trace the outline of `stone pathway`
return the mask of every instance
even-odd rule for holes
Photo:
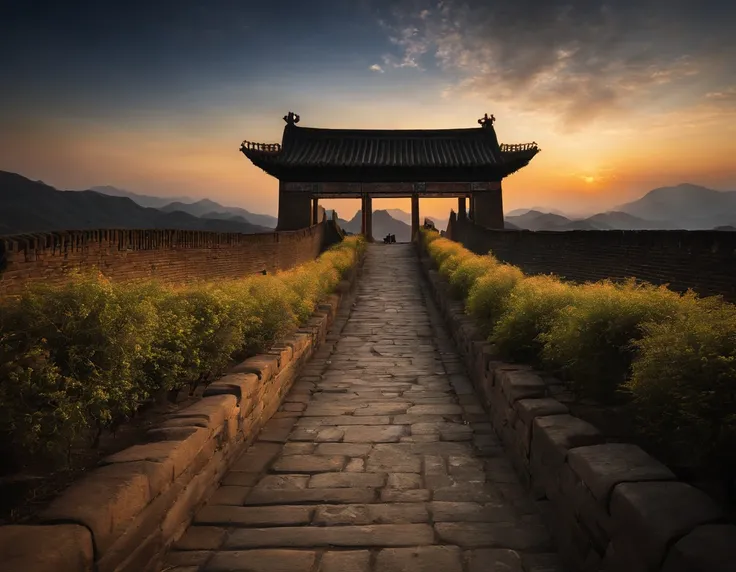
[[[275,417],[267,424],[256,443],[241,457],[206,507],[168,555],[163,569],[172,572],[432,572],[562,572],[552,542],[533,501],[520,485],[495,436],[432,302],[427,298],[413,244],[371,245],[352,308],[345,303],[326,343],[303,372]]]

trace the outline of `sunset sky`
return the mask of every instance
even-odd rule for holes
[[[143,194],[208,198],[256,212],[277,213],[277,182],[253,166],[237,149],[243,139],[279,143],[287,110],[300,113],[302,126],[361,128],[472,128],[484,113],[495,114],[498,137],[504,143],[538,142],[542,151],[527,168],[503,181],[505,209],[542,205],[574,213],[608,209],[656,187],[687,182],[736,191],[736,2],[723,0],[513,0],[431,0],[290,0],[259,2],[249,0],[97,1],[2,0],[0,14],[0,167],[68,190],[108,184]],[[452,202],[423,202],[423,214],[446,215]],[[327,203],[349,218],[358,207],[356,200]],[[374,208],[408,207],[408,201],[374,201]]]

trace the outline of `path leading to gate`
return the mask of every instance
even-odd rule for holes
[[[431,300],[427,296],[413,244],[371,245],[353,305],[345,304],[327,342],[301,374],[282,406],[255,443],[236,464],[205,508],[168,556],[163,570],[182,572],[248,571],[253,572],[561,572],[554,549],[536,506],[519,483],[490,426],[458,356]]]

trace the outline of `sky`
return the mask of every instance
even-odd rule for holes
[[[484,113],[494,114],[501,143],[537,142],[542,150],[527,167],[503,181],[505,209],[544,206],[575,214],[610,209],[657,187],[689,182],[721,190],[736,190],[736,2],[721,0],[477,0],[282,0],[274,3],[245,0],[117,0],[0,0],[0,167],[66,190],[111,185],[143,194],[213,200],[257,212],[276,214],[278,182],[252,165],[239,151],[240,141],[280,142],[287,110],[300,114],[302,126],[345,128],[472,128]],[[445,217],[455,201],[422,201],[422,213]],[[360,207],[356,201],[324,201],[346,218]],[[374,201],[374,208],[408,208],[408,200]]]

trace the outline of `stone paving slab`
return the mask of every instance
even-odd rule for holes
[[[256,442],[235,464],[218,489],[167,557],[167,565],[186,572],[262,571],[285,572],[516,572],[563,572],[537,506],[516,477],[463,369],[463,365],[423,284],[413,245],[371,245],[353,304],[343,304],[325,344],[300,375],[275,418],[264,429]]]

